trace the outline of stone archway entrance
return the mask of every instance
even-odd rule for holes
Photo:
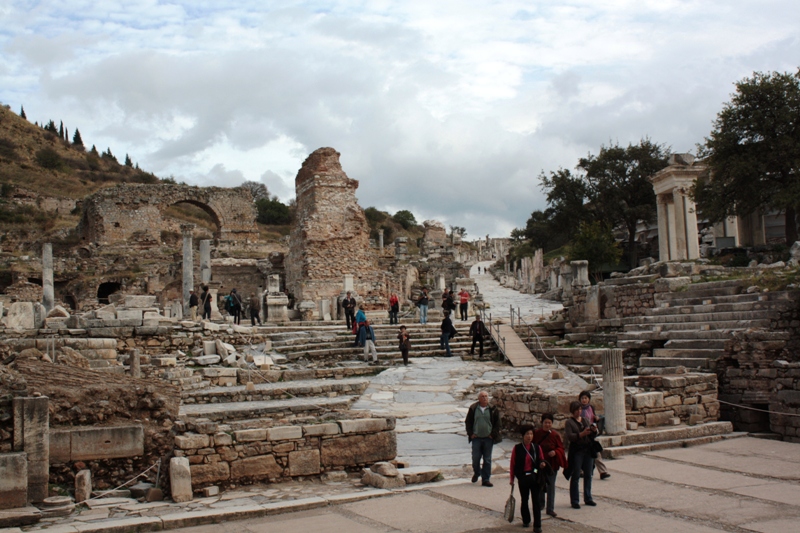
[[[125,242],[135,234],[143,234],[155,240],[159,239],[160,233],[164,226],[164,211],[175,204],[186,203],[199,207],[213,220],[217,228],[214,237],[221,240],[236,241],[257,240],[256,211],[250,192],[240,188],[198,187],[168,184],[142,185],[127,184],[100,190],[85,199],[83,216],[79,227],[81,238],[88,242],[108,243]]]

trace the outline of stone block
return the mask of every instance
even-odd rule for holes
[[[177,357],[155,357],[151,359],[151,363],[155,366],[160,367],[177,367]]]
[[[7,329],[15,329],[19,330],[26,329],[35,329],[36,325],[35,320],[34,306],[32,302],[15,302],[10,305],[6,317],[1,320]]]
[[[263,441],[267,439],[267,431],[264,429],[251,429],[247,430],[240,430],[234,432],[234,437],[237,442],[252,442]]]
[[[191,465],[191,481],[194,486],[198,486],[225,481],[231,478],[231,468],[227,462],[218,462],[214,463]]]
[[[227,377],[231,377],[236,378],[238,374],[237,369],[233,368],[206,368],[202,370],[203,376],[210,378]]]
[[[385,461],[381,461],[373,464],[370,468],[371,471],[386,477],[396,477],[400,475],[399,470],[391,463]]]
[[[71,434],[69,430],[64,431],[54,430],[50,430],[49,441],[49,461],[52,463],[68,463],[71,459]]]
[[[243,459],[231,462],[230,467],[230,476],[231,480],[237,480],[246,478],[253,479],[276,479],[283,476],[283,469],[276,461],[273,455],[262,455]]]
[[[25,507],[27,505],[28,493],[27,458],[25,452],[0,454],[0,509],[9,509]]]
[[[80,503],[91,498],[92,490],[92,482],[91,471],[87,469],[79,471],[75,476],[75,502]]]
[[[662,386],[666,388],[674,388],[685,387],[687,384],[687,380],[685,377],[673,376],[662,376]]]
[[[195,431],[200,434],[211,435],[217,433],[218,429],[218,425],[216,422],[206,421],[199,421],[195,423]]]
[[[151,308],[156,306],[156,301],[157,297],[150,295],[124,295],[123,307],[131,309],[132,308]]]
[[[660,408],[664,406],[664,398],[662,392],[646,392],[644,393],[634,394],[632,398],[632,406],[634,410],[641,410],[646,408],[651,409],[656,408]]]
[[[282,427],[271,428],[266,430],[266,436],[268,440],[273,441],[296,439],[299,439],[303,437],[303,431],[302,426],[280,426]]]
[[[144,431],[141,425],[133,426],[119,426],[92,428],[84,428],[67,430],[71,432],[71,461],[81,461],[132,457],[144,455]]]
[[[191,501],[193,496],[192,489],[192,474],[188,459],[184,457],[173,457],[170,461],[170,481],[172,497],[173,501],[178,503],[182,502]]]
[[[194,358],[194,363],[205,366],[219,363],[221,361],[221,357],[218,355],[206,355]]]
[[[653,284],[656,293],[674,292],[689,286],[691,283],[691,277],[669,277],[655,280]]]
[[[289,476],[303,476],[319,474],[320,470],[320,451],[316,450],[303,450],[290,452],[288,456],[289,472]]]
[[[634,421],[628,421],[627,423],[626,421],[627,430],[632,431],[634,431],[638,429],[638,423]]]
[[[209,436],[206,434],[197,434],[189,433],[187,434],[175,436],[174,441],[175,447],[182,450],[206,448],[210,443]]]
[[[218,332],[222,329],[220,325],[212,322],[207,321],[203,321],[203,329],[212,332]]]
[[[119,309],[116,316],[117,320],[126,321],[126,325],[133,326],[141,326],[143,321],[143,314],[141,309]]]
[[[403,476],[391,477],[383,476],[365,468],[361,482],[362,481],[363,484],[372,486],[381,489],[401,488],[405,486],[405,480]]]
[[[390,461],[396,457],[397,449],[396,436],[394,431],[385,431],[378,433],[359,435],[352,435],[344,437],[322,440],[321,461],[323,467],[346,467],[361,464],[370,464],[380,461]]]
[[[383,431],[390,428],[386,419],[380,418],[364,418],[366,419],[344,420],[337,421],[341,429],[343,434],[360,433],[373,433]]]
[[[214,446],[230,446],[233,442],[232,436],[226,433],[216,433],[213,437],[214,442]]]
[[[203,354],[208,356],[209,355],[217,355],[216,350],[216,342],[212,340],[213,341],[203,341]]]
[[[217,486],[209,486],[211,487],[206,487],[202,489],[202,493],[204,497],[210,497],[219,495],[220,491],[219,487]]]
[[[217,385],[223,387],[229,387],[236,386],[237,384],[237,379],[236,377],[230,378],[232,377],[219,377],[221,378],[217,378]]]
[[[672,425],[674,423],[672,421],[674,417],[674,410],[665,411],[645,414],[645,425],[649,428],[660,426],[668,425]]]
[[[705,421],[703,415],[699,414],[691,414],[689,417],[688,424],[691,426],[701,424]]]
[[[334,423],[328,423],[324,424],[309,425],[302,426],[303,432],[305,436],[313,436],[336,435],[340,432],[338,424]]]
[[[217,339],[215,343],[216,354],[222,358],[227,357],[230,353],[226,346],[221,340]]]
[[[405,468],[400,471],[400,473],[404,478],[406,485],[411,484],[426,483],[437,479],[440,475],[440,470],[434,467],[422,466]]]

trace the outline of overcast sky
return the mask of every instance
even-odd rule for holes
[[[345,173],[361,182],[357,194],[361,205],[391,212],[409,208],[419,220],[432,219],[467,228],[468,236],[505,236],[545,204],[537,179],[540,172],[575,167],[578,159],[612,141],[626,145],[647,136],[677,152],[693,151],[709,132],[716,114],[733,91],[733,83],[757,71],[795,71],[800,64],[800,3],[796,0],[473,1],[469,0],[336,1],[198,0],[189,2],[125,1],[0,1],[0,100],[17,111],[22,104],[30,121],[63,120],[71,135],[77,126],[87,146],[109,147],[121,162],[127,152],[145,170],[191,184],[235,186],[246,180],[261,181],[285,202],[294,196],[294,176],[308,153],[328,145],[339,151]]]

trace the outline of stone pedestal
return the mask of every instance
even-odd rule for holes
[[[584,287],[590,285],[588,266],[589,264],[587,260],[577,260],[570,263],[573,273],[574,278],[572,284],[574,287]]]
[[[220,286],[218,282],[208,282],[209,292],[209,297],[211,301],[211,320],[222,320],[222,316],[219,309],[218,304],[218,294]]]
[[[289,321],[288,308],[289,299],[283,292],[269,292],[266,296],[267,317],[265,322],[285,322]]]
[[[602,352],[603,395],[605,414],[605,432],[610,435],[620,435],[626,433],[625,392],[624,386],[623,355],[624,349],[607,349]]]
[[[193,262],[192,239],[192,232],[195,226],[192,224],[181,224],[181,229],[183,237],[183,250],[182,273],[182,298],[183,316],[190,316],[189,304],[190,292],[194,288],[193,277]]]
[[[130,359],[130,369],[131,377],[137,378],[141,378],[141,364],[140,366],[141,358],[140,353],[138,349],[134,349],[131,354]]]
[[[211,281],[211,240],[201,240],[199,244],[200,258],[200,263],[201,281],[204,285]]]
[[[319,302],[319,320],[329,321],[333,320],[332,319],[331,314],[330,303],[330,299],[321,299]]]
[[[314,320],[314,317],[317,307],[316,303],[312,301],[303,301],[298,304],[297,308],[300,313],[302,321],[309,321]]]
[[[27,459],[28,499],[32,502],[40,502],[48,497],[49,469],[49,401],[47,397],[21,397],[13,399],[14,419],[14,430],[13,449],[17,452],[25,452]]]
[[[42,260],[42,269],[43,297],[42,304],[44,307],[46,312],[49,313],[54,307],[54,281],[53,266],[52,243],[46,243],[43,245]]]

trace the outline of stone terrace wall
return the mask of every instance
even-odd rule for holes
[[[639,376],[637,383],[643,392],[631,395],[626,393],[626,417],[628,422],[649,427],[669,425],[677,425],[681,423],[698,423],[704,421],[716,421],[719,415],[718,384],[716,374],[693,374],[650,376]]]
[[[774,368],[767,371],[759,370],[760,375],[774,375],[773,381],[777,390],[769,402],[769,426],[770,430],[782,436],[784,441],[800,443],[800,362],[779,361],[773,363]]]
[[[540,426],[542,414],[550,413],[554,415],[554,428],[560,431],[564,429],[566,421],[570,417],[569,408],[570,403],[578,398],[578,392],[566,395],[528,388],[524,389],[500,386],[491,388],[490,393],[493,402],[500,410],[502,414],[502,424],[504,431],[515,432],[523,425],[529,425]],[[602,392],[592,396],[592,404],[599,412],[603,412],[603,401]]]
[[[283,480],[300,477],[317,475],[332,470],[358,470],[372,463],[394,459],[396,455],[395,422],[393,418],[360,418],[362,419],[319,420],[315,423],[233,431],[224,431],[224,427],[212,422],[197,422],[191,430],[175,436],[175,455],[189,458],[193,490],[197,490],[210,485],[225,487],[235,484]]]
[[[342,169],[339,159],[340,154],[332,148],[320,148],[308,156],[298,173],[295,181],[297,202],[294,226],[291,233],[290,250],[286,263],[287,286],[299,302],[339,297],[345,273],[354,275],[354,288],[359,295],[365,295],[373,289],[372,283],[382,278],[377,266],[377,258],[370,248],[369,239],[369,229],[363,209],[359,206],[355,194],[359,182],[349,178]]]
[[[242,188],[197,187],[167,184],[141,185],[128,184],[102,189],[83,200],[83,216],[78,230],[83,241],[112,243],[128,241],[136,234],[145,234],[160,243],[161,230],[165,228],[161,212],[170,206],[180,202],[187,202],[202,208],[211,215],[218,227],[216,237],[222,240],[257,240],[259,234],[255,222],[257,213],[250,192]]]

